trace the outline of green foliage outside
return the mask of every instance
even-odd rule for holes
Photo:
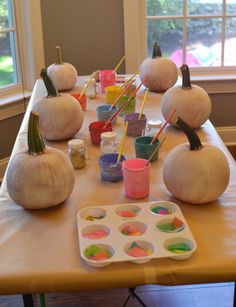
[[[0,87],[13,83],[14,80],[13,75],[13,67],[12,58],[9,56],[0,56]]]
[[[163,20],[148,20],[147,24],[148,44],[149,48],[154,45],[155,40],[159,42],[160,46],[165,52],[166,56],[175,50],[182,47],[182,36],[183,28],[182,21],[177,19],[165,19]],[[187,40],[189,36],[189,43],[202,42],[204,45],[209,46],[220,40],[221,32],[221,18],[207,19],[197,18],[199,19],[189,19],[187,27],[188,28],[187,37]],[[155,16],[159,15],[166,16],[181,16],[183,11],[183,1],[177,0],[146,0],[147,10],[147,16]],[[192,15],[208,15],[210,16],[222,13],[222,5],[214,3],[199,4],[196,0],[188,1],[187,12]],[[229,18],[227,26],[227,37],[235,37],[236,27],[235,18]],[[228,13],[235,13],[236,8],[236,4],[228,5]]]

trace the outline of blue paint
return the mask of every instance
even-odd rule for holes
[[[100,156],[99,160],[100,170],[101,179],[104,181],[116,182],[119,181],[123,180],[122,163],[125,159],[125,158],[122,154],[120,161],[117,163],[118,154],[116,153],[108,153],[110,154],[105,154],[101,156]]]

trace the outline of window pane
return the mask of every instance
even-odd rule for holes
[[[236,0],[226,0],[226,10],[227,14],[236,14]]]
[[[222,14],[222,8],[223,8],[222,4],[222,0],[187,0],[187,15],[211,15]]]
[[[189,54],[194,56],[198,64],[191,65],[192,67],[197,66],[209,67],[210,66],[221,66],[221,18],[210,18],[208,19],[189,19],[187,22],[187,58]]]
[[[17,72],[15,56],[14,39],[14,33],[2,33],[0,37],[0,87],[6,86],[7,85],[11,85],[17,82]]]
[[[9,10],[10,8],[8,6],[8,0],[0,0],[0,30],[1,28],[5,29],[3,28],[8,28],[9,26]]]
[[[148,44],[148,55],[152,57],[152,53],[154,42],[156,41],[159,43],[163,56],[167,57],[171,57],[174,53],[182,48],[182,20],[175,20],[167,19],[165,20],[148,20],[147,24]],[[179,56],[175,58],[179,61]],[[182,63],[182,58],[180,57],[181,65]]]
[[[147,16],[157,16],[157,15],[161,16],[166,15],[182,15],[183,13],[183,1],[181,0],[147,0],[146,3]]]
[[[236,18],[227,18],[226,21],[226,36],[225,45],[224,64],[226,66],[231,66],[236,65],[236,51],[235,53],[236,47]]]

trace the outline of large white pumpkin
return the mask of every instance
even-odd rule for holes
[[[71,163],[67,156],[61,151],[55,148],[45,147],[37,128],[38,115],[34,113],[31,113],[28,131],[28,144],[29,150],[16,154],[11,160],[7,170],[6,178],[7,188],[9,195],[15,203],[24,208],[29,209],[41,209],[55,206],[60,204],[69,197],[74,187],[75,177]]]
[[[168,190],[177,198],[188,203],[199,204],[213,202],[224,192],[228,184],[230,175],[229,164],[223,152],[217,147],[210,144],[202,144],[194,130],[190,128],[187,124],[180,119],[177,119],[177,124],[184,129],[189,139],[190,144],[185,143],[177,146],[169,152],[164,162],[163,175],[164,182]]]
[[[66,91],[72,89],[76,84],[78,75],[76,69],[72,64],[68,63],[62,62],[60,48],[59,46],[56,46],[56,54],[57,54],[55,63],[51,65],[47,68],[47,72],[52,81],[53,81],[54,85],[58,91]]]
[[[144,85],[152,91],[157,92],[161,92],[165,91],[171,87],[175,84],[178,78],[178,73],[176,64],[172,60],[168,58],[163,57],[159,46],[156,42],[154,46],[152,58],[145,59],[140,68],[140,78],[142,82],[144,79]]]
[[[81,106],[75,98],[68,94],[64,93],[58,94],[46,72],[43,68],[41,75],[44,81],[46,88],[48,92],[48,96],[38,101],[33,108],[39,115],[39,122],[40,132],[45,139],[50,140],[64,140],[73,137],[81,128],[83,123],[84,115],[83,111]]]
[[[204,124],[206,120],[210,117],[211,111],[211,101],[209,96],[206,91],[202,88],[196,85],[192,85],[190,81],[190,75],[188,66],[185,64],[181,66],[183,78],[182,86],[175,86],[167,90],[163,95],[161,99],[161,110],[164,118],[167,119],[172,110],[176,108],[176,115],[180,117],[185,121],[193,128],[197,128]],[[177,127],[177,126],[173,118],[170,122],[171,125]]]

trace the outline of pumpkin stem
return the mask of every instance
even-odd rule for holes
[[[63,64],[61,56],[61,51],[59,46],[54,47],[56,48],[56,62],[55,63],[59,65]]]
[[[42,154],[45,150],[46,147],[45,146],[42,136],[40,135],[39,128],[39,117],[38,113],[31,111],[28,126],[28,136],[27,134],[28,140],[28,153],[32,155]]]
[[[55,97],[59,96],[59,94],[52,81],[48,75],[47,72],[47,70],[43,68],[41,71],[40,75],[42,78],[46,88],[48,95],[48,97]]]
[[[162,57],[162,53],[159,45],[156,41],[154,44],[153,50],[152,59],[154,59],[158,57]]]
[[[189,68],[187,64],[183,64],[180,68],[182,75],[182,88],[185,89],[190,89],[193,87],[191,86],[190,73]]]
[[[187,137],[189,141],[190,145],[190,150],[198,150],[202,148],[203,147],[199,138],[197,134],[194,129],[189,126],[184,120],[179,117],[177,117],[176,124],[183,130]]]

